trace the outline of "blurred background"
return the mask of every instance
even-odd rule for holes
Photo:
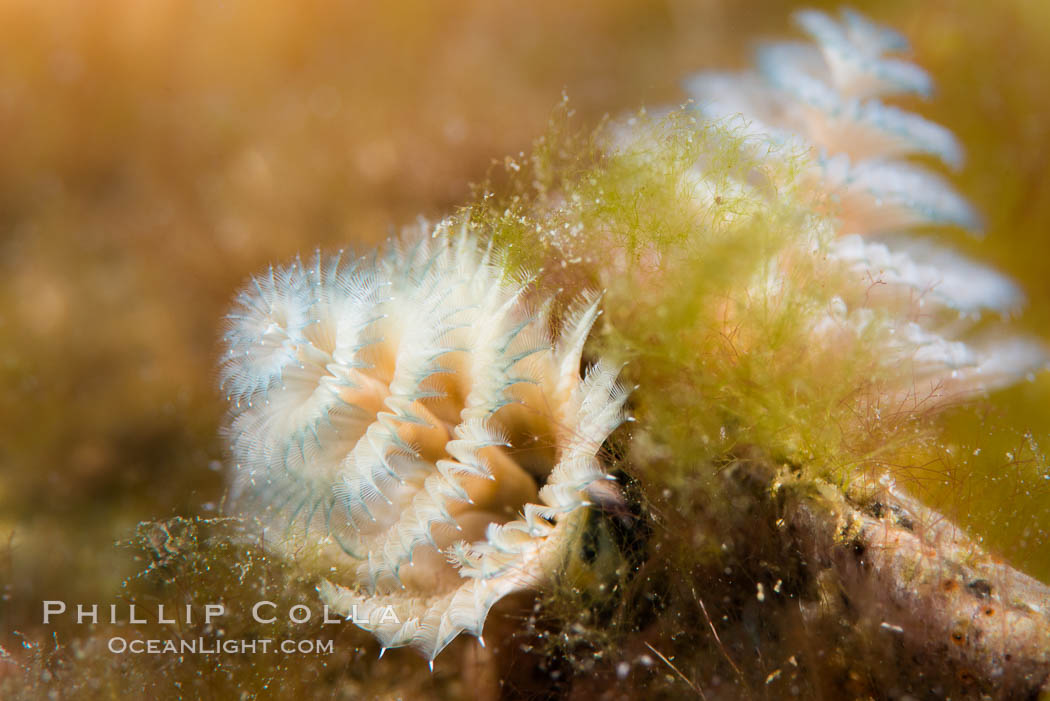
[[[743,66],[755,40],[792,34],[789,14],[797,5],[776,0],[555,1],[407,0],[386,3],[264,0],[0,0],[0,585],[0,646],[39,625],[40,600],[107,601],[136,566],[113,542],[127,538],[139,521],[178,515],[216,515],[224,492],[224,450],[219,434],[224,408],[215,372],[223,315],[234,292],[251,272],[316,248],[368,247],[421,215],[436,217],[467,201],[494,163],[530,148],[564,91],[583,125],[638,106],[682,103],[679,80],[698,68]],[[1031,302],[1018,324],[1050,341],[1050,91],[1050,4],[1042,0],[893,2],[865,0],[852,4],[911,38],[915,59],[932,73],[939,90],[933,101],[906,105],[953,129],[970,154],[954,181],[986,217],[983,241],[949,231],[935,234],[1018,278]],[[1050,384],[1044,376],[948,418],[948,457],[933,464],[907,467],[917,490],[952,512],[1004,558],[1050,581],[1050,480],[1040,446],[1050,445]]]

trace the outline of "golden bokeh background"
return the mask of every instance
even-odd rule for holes
[[[774,0],[555,1],[411,0],[383,3],[312,0],[0,0],[0,495],[0,584],[0,644],[8,645],[11,631],[38,625],[41,599],[105,600],[136,567],[113,544],[143,519],[217,512],[224,491],[221,398],[215,368],[225,307],[247,274],[319,247],[367,246],[421,216],[437,217],[464,202],[496,161],[530,148],[564,90],[583,124],[641,106],[683,102],[679,80],[695,69],[744,65],[754,40],[791,34],[791,4]],[[1050,340],[1050,91],[1050,4],[1042,0],[893,2],[864,1],[855,6],[906,34],[940,88],[933,102],[908,105],[955,131],[970,155],[955,182],[985,216],[987,237],[978,241],[949,231],[938,234],[1018,278],[1031,299],[1020,325]],[[923,468],[930,497],[952,502],[960,518],[1009,559],[1049,579],[1050,493],[1031,445],[1050,444],[1050,384],[1045,377],[999,396],[998,403],[952,417],[959,445],[981,444],[987,422],[1017,427],[1006,438],[996,437],[974,458]],[[1016,439],[1021,451],[1009,458],[1002,446]]]

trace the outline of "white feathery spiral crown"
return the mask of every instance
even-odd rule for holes
[[[616,383],[617,369],[600,362],[580,377],[581,349],[599,312],[597,298],[581,299],[567,314],[557,338],[550,338],[549,304],[531,311],[522,299],[529,281],[510,279],[496,257],[463,228],[453,235],[444,224],[392,244],[384,256],[350,261],[318,254],[308,266],[298,261],[254,278],[239,295],[229,321],[222,375],[231,406],[230,440],[236,465],[233,500],[264,523],[270,544],[303,560],[314,558],[331,574],[319,589],[329,607],[360,620],[387,647],[412,645],[431,660],[462,631],[480,636],[490,607],[507,594],[542,583],[558,570],[585,516],[589,490],[608,476],[597,454],[602,444],[624,418],[625,391]]]
[[[1022,305],[1023,295],[1011,280],[948,249],[905,235],[913,227],[947,224],[974,230],[979,222],[971,206],[939,174],[906,159],[912,154],[937,158],[953,168],[961,165],[963,152],[950,131],[919,116],[885,104],[881,98],[897,94],[930,95],[933,81],[919,66],[887,55],[907,49],[907,41],[896,31],[877,25],[853,10],[844,9],[839,20],[815,9],[796,12],[796,23],[815,43],[783,42],[762,45],[757,52],[756,69],[737,73],[705,72],[688,78],[685,85],[703,117],[721,121],[746,136],[757,152],[801,156],[808,165],[800,181],[826,197],[833,224],[799,239],[805,254],[819,256],[827,266],[844,270],[845,278],[830,308],[813,319],[814,338],[864,337],[884,347],[886,363],[906,373],[916,393],[944,399],[1003,386],[1046,363],[1046,353],[1040,344],[1013,336],[957,341],[987,309],[1006,316]],[[697,193],[705,202],[722,193],[699,172]],[[762,199],[746,182],[731,185]],[[799,252],[787,250],[783,259],[790,262]]]

